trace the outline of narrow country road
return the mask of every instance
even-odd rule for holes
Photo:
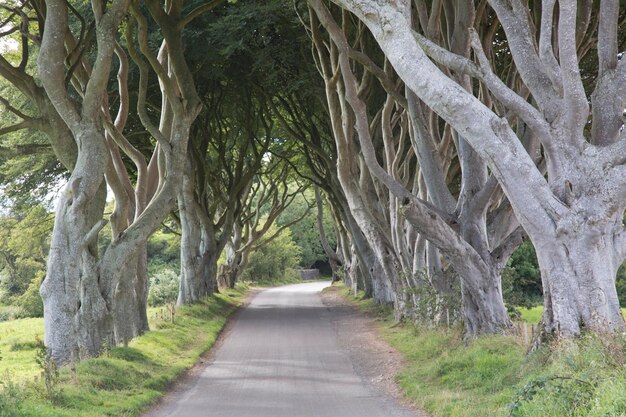
[[[392,399],[376,392],[355,373],[349,356],[340,346],[330,321],[334,311],[322,304],[319,293],[329,282],[313,282],[286,286],[267,290],[258,294],[241,314],[217,351],[211,364],[182,392],[166,400],[148,415],[163,417],[228,417],[412,417],[417,415],[404,409]]]

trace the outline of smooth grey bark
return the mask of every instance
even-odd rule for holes
[[[595,331],[624,331],[626,325],[614,302],[616,298],[614,266],[624,260],[624,228],[621,221],[624,211],[625,182],[624,167],[626,141],[617,124],[608,123],[602,137],[594,137],[587,141],[584,133],[589,107],[580,76],[576,46],[576,2],[559,2],[559,20],[556,26],[559,61],[547,59],[542,62],[535,48],[526,10],[498,0],[489,1],[505,30],[513,57],[523,80],[536,101],[538,109],[504,85],[493,73],[477,39],[472,44],[479,60],[478,66],[458,56],[451,56],[422,41],[411,28],[411,11],[408,2],[382,4],[368,0],[336,0],[338,4],[350,10],[366,24],[401,78],[422,100],[455,128],[489,166],[503,188],[521,224],[538,250],[540,264],[547,293],[543,326],[545,333],[568,337],[579,335],[583,326]],[[504,105],[516,113],[538,136],[547,155],[547,181],[506,121],[498,116],[450,79],[427,58],[423,47],[439,62],[479,78]],[[599,76],[598,87],[610,82],[617,93],[604,95],[607,104],[602,111],[622,111],[626,94],[622,85],[626,75],[626,62],[600,58],[600,64],[607,71]],[[543,41],[542,57],[556,54],[553,43]],[[546,40],[552,40],[549,21],[541,35]],[[598,44],[601,57],[612,44]],[[603,25],[600,32],[613,30]]]
[[[225,263],[221,265],[218,274],[218,285],[224,288],[233,288],[245,267],[247,266],[249,253],[248,251],[244,252],[240,251],[242,244],[242,239],[243,227],[237,222],[234,223],[232,235],[227,243],[225,247]]]
[[[113,344],[111,308],[101,290],[97,253],[92,249],[99,230],[106,224],[101,220],[93,224],[89,211],[96,207],[100,189],[104,186],[104,173],[106,169],[108,151],[105,144],[103,128],[99,123],[99,106],[104,95],[113,52],[111,39],[117,26],[128,6],[128,1],[115,1],[106,13],[97,16],[96,32],[98,55],[92,77],[86,87],[81,112],[77,111],[65,90],[63,60],[65,53],[63,41],[67,28],[67,6],[61,2],[52,1],[47,4],[47,13],[43,40],[38,62],[42,83],[53,105],[71,131],[78,146],[78,157],[68,185],[60,197],[58,202],[46,277],[40,290],[44,305],[44,342],[56,360],[63,362],[99,353],[103,342]]]
[[[470,148],[463,147],[464,139],[458,138],[458,152],[463,174],[461,194],[459,198],[459,215],[448,214],[454,209],[454,200],[446,185],[442,167],[434,154],[436,150],[428,145],[430,140],[421,120],[413,97],[408,96],[409,107],[415,132],[412,136],[418,160],[426,169],[422,173],[428,186],[428,196],[441,207],[437,210],[422,201],[395,178],[390,156],[386,157],[387,171],[379,164],[372,141],[366,107],[357,90],[357,82],[348,61],[349,46],[343,33],[325,8],[318,1],[310,1],[339,50],[338,61],[344,81],[346,100],[353,110],[356,123],[356,130],[367,167],[391,192],[390,200],[396,198],[401,200],[400,206],[405,218],[440,249],[460,275],[463,288],[463,298],[467,336],[473,336],[480,333],[499,333],[508,331],[512,326],[501,295],[500,274],[506,262],[504,250],[494,250],[500,257],[496,263],[489,248],[485,213],[488,200],[483,196],[483,205],[477,202],[480,198],[479,192],[485,188],[487,170]],[[386,104],[383,110],[383,138],[391,135],[391,129],[384,127],[388,120],[390,107]],[[460,226],[460,235],[444,223],[452,219]],[[396,210],[395,205],[391,205],[390,210]],[[411,289],[411,281],[406,286]]]
[[[315,194],[317,209],[317,225],[322,246],[325,253],[329,261],[332,273],[332,281],[334,282],[339,280],[339,269],[342,265],[341,259],[335,251],[331,248],[327,238],[324,226],[323,203],[320,193],[319,187],[315,185]]]
[[[127,306],[118,296],[131,294],[145,296],[146,283],[138,280],[129,286],[124,278],[129,270],[134,272],[141,261],[137,257],[147,238],[161,223],[173,206],[175,193],[184,165],[189,128],[199,110],[199,103],[192,83],[188,83],[188,69],[181,54],[180,31],[170,30],[165,36],[173,46],[170,56],[171,72],[165,79],[157,61],[151,61],[170,95],[186,99],[168,103],[172,111],[171,135],[166,138],[153,129],[148,120],[142,120],[160,142],[161,170],[162,176],[153,198],[137,219],[114,240],[100,258],[92,248],[99,232],[106,222],[102,220],[90,225],[89,212],[97,198],[99,189],[104,187],[104,176],[111,160],[104,132],[101,113],[105,95],[118,26],[128,7],[128,1],[115,1],[104,11],[96,6],[97,58],[88,80],[80,110],[76,108],[65,89],[63,64],[65,55],[63,40],[67,29],[67,9],[64,2],[49,2],[44,38],[39,59],[39,67],[43,85],[55,108],[70,129],[78,147],[78,158],[68,186],[59,200],[49,259],[48,272],[41,289],[44,306],[44,339],[52,355],[59,363],[99,354],[103,344],[113,345],[118,341],[124,341],[139,328],[148,323],[144,314],[135,311],[146,303],[142,300]],[[115,320],[118,313],[131,315],[127,326]],[[176,83],[176,95],[173,87]]]
[[[179,215],[182,229],[181,238],[181,268],[179,293],[177,302],[179,305],[196,302],[211,295],[217,288],[215,275],[211,273],[211,261],[212,253],[217,249],[215,243],[210,241],[208,220],[196,200],[195,191],[195,173],[189,157],[188,159],[178,198]]]
[[[12,68],[6,60],[2,59],[0,63],[0,72],[12,82],[36,107],[40,114],[40,120],[36,126],[41,129],[49,137],[52,148],[60,162],[72,173],[76,162],[78,149],[72,133],[53,105],[44,88],[36,85],[33,78],[26,73],[25,68]],[[131,288],[137,279],[145,285],[147,281],[146,262],[138,263],[137,278],[134,275],[132,266],[127,269],[128,274],[120,281],[130,289],[128,296],[126,291],[119,292],[127,299],[121,304],[136,307],[132,314],[120,319],[114,313],[114,334],[113,338],[114,342],[121,342],[129,340],[132,336],[140,334],[148,328],[147,318],[145,308],[146,291],[140,292],[145,300],[135,300],[135,288]],[[117,186],[122,181],[113,181],[109,183],[114,191],[116,198],[116,207],[111,219],[112,234],[115,238],[132,220],[129,210],[131,200],[125,195],[120,199],[120,193],[116,193]],[[102,219],[106,188],[101,186],[100,195],[93,201],[92,206],[88,211],[91,218],[87,221],[93,225]],[[87,85],[89,78],[88,64],[81,70],[76,71],[72,82],[79,78],[82,85]],[[76,47],[75,40],[70,36],[66,36],[66,48]],[[116,163],[115,155],[121,160],[117,147],[114,144],[110,151]],[[106,169],[107,182],[111,174],[116,175],[110,163]],[[122,77],[127,74],[127,65],[120,65],[120,73]],[[127,115],[127,106],[120,105],[120,114]],[[121,332],[121,326],[136,329],[130,332]],[[127,89],[124,80],[120,80],[120,91]],[[92,253],[96,253],[95,242],[92,242]],[[22,50],[23,54],[28,55],[28,50]],[[112,145],[107,137],[107,145]],[[125,123],[120,120],[116,120],[116,127],[118,122]],[[143,176],[140,171],[139,177]]]
[[[336,171],[338,180],[347,204],[345,211],[349,211],[360,232],[353,230],[357,234],[362,233],[368,244],[362,244],[363,250],[367,246],[375,261],[363,259],[362,267],[366,265],[372,280],[372,296],[380,303],[394,303],[397,314],[404,314],[405,301],[400,278],[401,272],[401,264],[396,255],[389,237],[389,232],[383,229],[383,223],[376,218],[373,211],[378,203],[376,193],[363,193],[360,185],[368,185],[371,179],[368,172],[359,169],[356,149],[352,124],[354,120],[346,108],[347,103],[343,99],[342,94],[337,94],[336,88],[341,88],[341,81],[333,78],[334,69],[324,66],[324,78],[326,86],[326,98],[331,120],[331,125],[337,148]],[[315,33],[314,40],[320,59],[328,63],[319,35]],[[362,236],[353,236],[356,243]],[[314,21],[311,27],[315,27]]]

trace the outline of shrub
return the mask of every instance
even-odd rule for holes
[[[178,267],[180,260],[180,236],[176,234],[162,231],[158,231],[152,235],[148,241],[147,252],[151,263],[171,265],[174,270]]]
[[[16,417],[20,415],[20,406],[23,400],[23,390],[13,381],[11,376],[7,370],[3,375],[0,375],[0,417]]]
[[[43,302],[39,293],[39,289],[45,277],[45,271],[39,271],[31,282],[27,290],[16,300],[15,304],[19,309],[17,314],[17,318],[38,317],[43,317]]]
[[[0,306],[0,322],[7,321],[15,319],[18,314],[19,310],[20,309],[14,306]]]
[[[626,416],[626,398],[624,394],[626,387],[626,363],[624,363],[624,340],[612,340],[608,337],[586,334],[580,340],[559,342],[555,345],[543,349],[550,349],[548,360],[543,362],[531,375],[519,388],[509,405],[510,417],[528,417],[541,415],[546,417],[575,416]],[[530,361],[537,362],[531,356]]]
[[[626,263],[621,265],[618,271],[616,285],[617,286],[618,298],[622,307],[626,309]]]
[[[243,278],[246,280],[258,281],[274,279],[286,279],[296,275],[295,270],[299,263],[300,249],[294,242],[290,232],[287,228],[276,238],[264,245],[259,249],[251,254],[247,267],[243,274]],[[267,234],[272,236],[272,228]]]
[[[174,302],[175,302],[178,296],[179,286],[179,277],[178,272],[166,267],[162,267],[151,276],[149,280],[150,285],[148,299],[148,304],[151,306],[159,306]]]
[[[505,301],[508,305],[525,307],[529,308],[541,304],[542,294],[541,276],[534,248],[530,242],[526,241],[515,251],[509,260],[505,269],[502,275],[503,294]]]

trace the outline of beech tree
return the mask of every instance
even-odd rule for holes
[[[299,216],[284,223],[270,231],[280,215],[293,203],[296,197],[304,192],[307,187],[296,182],[288,164],[275,157],[265,162],[264,166],[255,177],[251,185],[242,211],[233,226],[233,230],[225,247],[226,253],[225,262],[220,268],[218,283],[224,288],[233,288],[248,264],[251,254],[274,240],[286,229],[299,222],[308,214],[310,207],[305,210]]]
[[[42,45],[38,61],[42,84],[54,107],[67,126],[78,148],[77,160],[67,187],[59,198],[46,278],[41,289],[44,306],[45,342],[55,360],[63,362],[99,353],[104,342],[110,345],[126,341],[146,329],[145,308],[146,284],[137,279],[137,271],[147,239],[173,207],[175,192],[182,176],[190,127],[201,106],[190,71],[183,55],[182,32],[186,24],[207,7],[183,15],[178,1],[165,11],[158,2],[147,2],[148,10],[160,29],[164,40],[158,55],[149,48],[147,36],[147,20],[136,3],[120,0],[107,5],[98,1],[91,3],[95,22],[96,54],[92,64],[82,58],[84,32],[76,43],[68,27],[69,5],[65,2],[47,2]],[[122,135],[129,105],[124,96],[124,54],[117,41],[117,30],[130,7],[134,18],[127,23],[127,44],[130,54],[140,70],[138,113],[143,125],[157,143],[152,165],[157,173],[151,189],[154,196],[148,201],[150,184],[146,183],[149,166]],[[100,256],[95,248],[95,239],[106,222],[102,217],[104,181],[105,175],[117,197],[123,196],[133,203],[133,215],[121,197],[114,213],[114,234],[112,242]],[[160,126],[153,123],[145,109],[147,77],[152,70],[160,81],[162,101]],[[108,116],[107,87],[114,53],[120,61],[120,107],[115,120]],[[118,162],[117,146],[136,164],[139,175],[134,191]],[[78,104],[71,98],[65,79],[71,79],[73,91],[80,99]],[[84,78],[71,78],[75,72],[86,74]],[[133,34],[137,27],[137,42]]]
[[[361,228],[371,230],[382,223],[374,217],[377,205],[381,205],[390,229],[379,232],[379,237],[372,236],[380,258],[394,256],[396,266],[386,274],[392,281],[396,298],[408,292],[412,296],[404,300],[403,314],[412,315],[415,308],[428,316],[420,318],[448,322],[450,318],[450,298],[454,287],[453,276],[441,260],[442,254],[461,279],[463,315],[467,336],[510,331],[511,324],[503,301],[500,276],[511,253],[521,242],[523,232],[511,214],[510,206],[499,195],[498,184],[475,154],[449,126],[444,124],[409,91],[405,93],[388,63],[378,66],[375,61],[376,47],[372,48],[358,23],[353,28],[350,16],[343,14],[341,28],[321,2],[311,2],[312,7],[329,35],[329,41],[324,41],[314,15],[311,24],[312,37],[326,84],[330,112],[336,116],[334,137],[340,154],[345,154],[337,168],[348,165],[342,185],[351,194],[360,197],[362,208],[357,207],[358,200],[354,200],[352,209],[359,213]],[[375,179],[376,200],[366,202],[374,193],[367,191],[368,183],[353,184],[352,179],[358,171]],[[435,293],[437,300],[434,313],[424,306],[431,292]],[[376,83],[373,78],[378,80],[384,99],[371,92]],[[350,162],[359,158],[358,153],[362,153],[362,163],[358,165]],[[460,22],[455,28],[455,34],[463,26]]]
[[[526,5],[519,1],[488,0],[487,4],[496,15],[521,83],[510,87],[494,72],[495,63],[489,60],[480,38],[471,24],[467,29],[467,41],[473,50],[471,56],[464,56],[442,47],[427,36],[428,10],[422,2],[401,1],[384,3],[368,0],[335,0],[337,4],[350,11],[367,26],[394,69],[413,93],[454,128],[487,165],[502,187],[519,221],[536,248],[543,281],[544,295],[543,334],[568,337],[579,335],[583,328],[604,332],[623,331],[626,327],[620,312],[615,287],[616,272],[626,255],[626,234],[623,223],[626,183],[626,139],[623,126],[623,113],[626,102],[626,60],[620,59],[618,36],[624,10],[617,1],[603,0],[597,4],[547,0]],[[499,105],[492,108],[448,74],[467,75],[490,92]],[[534,160],[521,141],[519,128],[523,123],[537,139],[545,159],[545,168]],[[586,72],[578,60],[592,48],[597,50],[597,73]],[[452,5],[460,16],[469,13],[471,20],[488,12],[483,8],[477,11],[471,3],[458,2]],[[595,81],[586,92],[584,84],[589,76]],[[523,122],[513,125],[511,115]],[[440,13],[440,8],[434,7],[431,13]]]

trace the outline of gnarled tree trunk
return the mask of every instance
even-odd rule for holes
[[[617,222],[610,226],[598,227],[584,227],[577,230],[568,231],[551,239],[534,239],[544,288],[544,312],[541,323],[544,334],[569,337],[579,335],[583,329],[605,332],[623,331],[626,327],[621,312],[616,290],[616,276],[621,260],[616,252],[615,243],[615,226]]]

